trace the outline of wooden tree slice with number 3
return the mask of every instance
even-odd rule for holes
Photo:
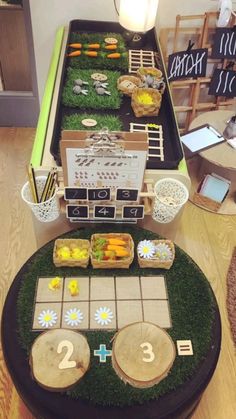
[[[120,330],[116,335],[113,343],[112,356],[112,363],[113,367],[120,379],[134,387],[141,388],[148,388],[158,383],[166,377],[175,359],[176,353],[174,344],[171,338],[166,331],[151,323],[145,322],[138,322],[129,325]]]
[[[84,375],[88,369],[90,361],[90,350],[86,338],[81,334],[72,330],[60,329],[55,329],[43,333],[35,340],[31,348],[30,363],[33,377],[38,384],[44,388],[51,391],[57,391],[66,390],[78,382]]]

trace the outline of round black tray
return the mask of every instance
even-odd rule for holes
[[[15,386],[20,396],[28,407],[37,418],[52,419],[73,419],[77,417],[84,419],[128,419],[132,418],[139,419],[184,419],[190,417],[193,411],[198,403],[212,376],[216,367],[219,355],[221,343],[221,323],[220,316],[216,300],[215,301],[215,315],[212,327],[211,342],[209,350],[194,376],[174,391],[162,396],[157,400],[147,402],[141,405],[130,406],[121,408],[115,407],[109,407],[95,406],[78,399],[78,400],[73,399],[64,393],[53,393],[43,389],[32,379],[29,364],[29,360],[26,351],[22,349],[17,330],[17,308],[16,303],[24,273],[30,269],[30,266],[37,254],[37,251],[23,266],[16,276],[11,286],[6,299],[3,311],[2,320],[2,344],[5,361]]]

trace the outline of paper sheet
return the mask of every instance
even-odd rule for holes
[[[224,141],[224,137],[217,132],[213,127],[209,126],[205,126],[195,130],[194,130],[182,136],[181,139],[182,143],[193,153],[199,151],[203,149],[208,148]]]

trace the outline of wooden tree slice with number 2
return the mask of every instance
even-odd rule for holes
[[[86,338],[81,334],[72,330],[60,329],[54,329],[41,334],[34,342],[31,349],[30,362],[33,377],[39,385],[51,391],[57,391],[66,390],[78,382],[84,375],[88,369],[90,361],[90,350]]]
[[[112,354],[112,363],[113,367],[120,379],[134,387],[141,388],[147,388],[159,383],[162,379],[166,377],[175,359],[176,353],[174,344],[171,338],[166,331],[151,323],[145,322],[137,322],[129,325],[120,330],[116,335],[114,340]]]

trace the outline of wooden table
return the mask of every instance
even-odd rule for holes
[[[198,186],[205,174],[211,173],[213,172],[231,181],[230,191],[227,197],[219,209],[218,213],[223,214],[236,214],[236,204],[235,200],[236,196],[236,152],[226,141],[211,148],[202,151],[197,155],[187,161],[188,168],[192,184],[190,194],[190,201],[193,201],[193,196],[196,191]],[[204,113],[195,118],[191,124],[189,129],[194,129],[200,126],[208,123],[218,130],[222,134],[229,118],[234,115],[234,111],[218,110]],[[202,208],[206,209],[208,208],[202,207]]]

